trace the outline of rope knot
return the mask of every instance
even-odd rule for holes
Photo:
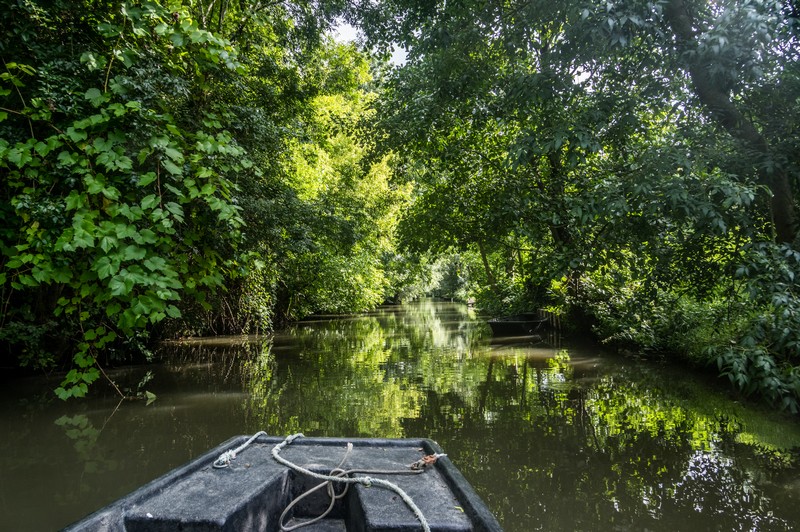
[[[447,456],[445,453],[435,453],[430,455],[426,455],[409,466],[412,470],[421,470],[426,468],[435,464],[438,459],[442,457]]]
[[[236,457],[236,453],[232,449],[221,454],[213,464],[214,468],[223,468],[228,466]]]
[[[242,451],[260,436],[262,435],[266,436],[266,432],[260,431],[251,437],[243,444],[237,448],[223,452],[213,463],[213,468],[225,468],[229,466],[232,460],[236,460],[237,453]]]

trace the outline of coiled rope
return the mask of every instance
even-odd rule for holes
[[[287,532],[312,524],[326,517],[332,510],[336,501],[344,497],[351,484],[360,484],[366,487],[375,486],[393,491],[400,497],[414,514],[420,522],[424,532],[430,532],[430,527],[423,513],[407,493],[397,485],[383,479],[368,476],[358,477],[349,477],[353,474],[378,475],[419,474],[425,471],[425,467],[433,463],[444,454],[431,455],[411,464],[409,470],[395,470],[341,469],[353,448],[353,443],[348,443],[345,454],[337,467],[331,470],[330,475],[319,474],[291,462],[280,456],[280,451],[298,438],[305,437],[301,432],[289,436],[282,442],[274,446],[271,452],[274,459],[279,463],[297,472],[319,480],[323,482],[307,491],[292,501],[284,510],[279,520],[281,530]],[[298,502],[324,486],[331,500],[328,508],[318,517],[289,526],[284,524],[285,517]],[[241,445],[235,449],[222,453],[213,464],[213,468],[224,468],[229,466],[232,460],[261,435],[267,436],[266,431],[259,431]],[[339,494],[335,493],[334,483],[344,484],[346,488]]]
[[[332,480],[321,483],[305,492],[296,498],[285,508],[280,517],[278,522],[282,531],[286,532],[310,525],[325,518],[333,509],[336,501],[344,497],[348,491],[349,485],[345,484],[344,490],[340,494],[336,494]],[[318,517],[289,526],[284,524],[285,517],[290,512],[292,508],[302,500],[322,487],[326,487],[330,502],[328,508]],[[351,443],[348,443],[344,456],[337,467],[331,470],[330,476],[339,478],[348,474],[342,467],[346,461],[353,447]]]
[[[308,491],[296,499],[284,510],[279,521],[282,531],[288,531],[312,524],[325,517],[332,509],[336,499],[343,498],[350,484],[360,484],[366,487],[377,486],[394,492],[404,501],[420,522],[424,532],[430,532],[430,527],[423,513],[407,493],[394,483],[381,479],[367,476],[361,477],[349,477],[350,474],[418,474],[424,472],[424,469],[383,471],[379,470],[360,470],[356,469],[346,470],[341,469],[353,447],[351,443],[348,443],[345,455],[339,465],[328,475],[313,472],[289,461],[279,455],[281,450],[298,438],[305,436],[300,433],[289,436],[282,442],[273,447],[272,456],[279,463],[293,470],[324,482]],[[301,499],[322,486],[327,486],[328,492],[331,497],[331,502],[327,510],[321,515],[311,520],[302,522],[292,526],[285,526],[283,522],[286,515],[293,506]],[[333,487],[333,482],[345,484],[345,490],[337,496]]]

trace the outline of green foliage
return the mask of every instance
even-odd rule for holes
[[[0,341],[8,345],[16,353],[17,363],[20,367],[46,370],[52,368],[56,362],[51,350],[54,339],[54,335],[57,324],[55,321],[49,321],[43,324],[34,324],[23,321],[11,321],[4,324],[0,332]]]
[[[798,344],[797,301],[793,279],[799,273],[796,252],[786,245],[763,243],[748,246],[726,286],[722,285],[704,300],[674,287],[646,288],[642,281],[636,281],[631,270],[618,269],[606,277],[597,272],[584,286],[584,301],[597,321],[596,331],[605,341],[628,350],[682,355],[698,364],[715,366],[743,395],[761,397],[778,408],[798,412]]]
[[[403,176],[416,185],[413,201],[399,228],[405,247],[418,252],[467,251],[478,256],[473,293],[484,308],[498,313],[539,306],[578,307],[595,318],[600,337],[630,351],[671,352],[702,361],[719,358],[721,371],[746,392],[757,393],[778,405],[794,409],[794,300],[782,268],[793,271],[791,240],[796,233],[793,192],[800,169],[795,130],[798,91],[796,33],[780,2],[618,2],[595,4],[569,1],[497,4],[434,2],[424,8],[401,2],[360,3],[368,41],[380,47],[394,40],[409,50],[408,63],[389,75],[378,105],[383,130],[382,145],[403,157]],[[785,252],[777,255],[759,243],[774,239],[788,243]]]
[[[730,343],[710,346],[707,352],[709,357],[715,357],[721,373],[746,394],[758,394],[777,406],[797,413],[800,409],[800,318],[800,304],[795,277],[800,274],[800,253],[788,246],[769,243],[759,243],[748,249],[747,260],[737,268],[736,276],[743,280],[742,307],[739,311],[741,324]]]
[[[282,238],[275,250],[278,254],[277,266],[280,270],[278,310],[284,319],[294,319],[316,312],[337,313],[367,310],[392,297],[398,288],[387,275],[388,265],[383,258],[395,256],[395,225],[410,189],[392,181],[393,158],[391,154],[378,158],[368,158],[369,143],[357,135],[363,123],[371,97],[362,87],[369,79],[366,59],[350,47],[331,43],[322,51],[326,67],[324,86],[337,90],[332,94],[321,94],[310,102],[313,113],[307,139],[299,139],[291,145],[292,159],[287,165],[291,173],[291,201],[295,204],[294,231],[303,232],[303,238]],[[346,78],[338,71],[345,67],[350,73]]]
[[[179,302],[185,295],[203,301],[208,291],[221,284],[242,224],[239,208],[232,202],[236,189],[232,176],[242,172],[247,161],[242,150],[221,124],[221,116],[210,108],[197,108],[193,118],[180,120],[167,109],[192,104],[192,91],[204,91],[220,69],[241,69],[230,43],[198,27],[184,11],[170,11],[150,1],[137,6],[123,3],[121,10],[98,19],[78,46],[64,51],[32,47],[15,52],[30,55],[31,66],[8,62],[2,79],[3,107],[11,112],[1,124],[0,164],[6,175],[3,190],[6,229],[2,241],[4,298],[25,308],[24,299],[47,293],[50,300],[36,309],[32,320],[58,319],[71,330],[68,334],[73,346],[72,367],[55,393],[61,398],[85,396],[88,385],[100,376],[96,359],[120,338],[133,337],[159,321],[180,316]],[[57,94],[51,81],[66,62],[77,74],[68,94]],[[3,321],[22,315],[15,307],[7,307]],[[54,22],[43,10],[26,13]],[[46,31],[43,41],[57,36]],[[41,26],[41,19],[28,22]],[[141,77],[147,71],[153,78]]]
[[[466,301],[470,292],[474,290],[472,276],[471,274],[475,257],[468,254],[450,254],[441,256],[431,268],[432,272],[431,287],[428,291],[433,295],[437,297],[459,301]]]
[[[13,38],[0,44],[5,66],[0,74],[0,168],[5,177],[0,192],[0,252],[2,256],[0,338],[17,363],[37,368],[61,367],[67,371],[58,397],[82,396],[101,374],[101,364],[121,361],[133,351],[149,357],[147,343],[164,336],[271,331],[275,323],[312,313],[366,310],[403,289],[403,276],[388,277],[392,260],[403,261],[394,246],[394,225],[410,187],[392,182],[393,156],[371,156],[367,119],[372,96],[364,89],[370,83],[369,62],[353,45],[341,45],[321,36],[339,11],[337,2],[254,5],[219,2],[57,2],[51,6],[5,1]]]
[[[37,2],[4,0],[9,37],[0,44],[0,217],[0,337],[14,363],[36,368],[63,367],[67,372],[59,396],[83,396],[105,362],[160,335],[257,332],[314,312],[353,312],[436,289],[441,296],[475,300],[484,310],[500,314],[547,307],[564,312],[575,306],[594,316],[600,337],[631,350],[679,353],[698,361],[713,359],[738,388],[796,409],[796,322],[793,188],[800,179],[797,134],[798,69],[796,20],[777,2],[545,2],[475,3],[339,2],[254,4],[223,2]],[[409,62],[400,69],[371,63],[354,45],[337,44],[322,34],[342,12],[362,27],[378,53],[397,43],[409,50]]]
[[[429,260],[426,256],[417,256],[409,254],[395,253],[386,253],[382,260],[388,283],[386,298],[388,302],[399,303],[412,301],[430,293],[433,277]]]

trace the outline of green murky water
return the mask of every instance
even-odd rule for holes
[[[533,342],[530,337],[493,342],[487,326],[460,305],[425,301],[405,306],[384,308],[368,315],[305,322],[272,338],[222,338],[165,346],[162,364],[117,370],[110,375],[122,386],[133,389],[150,372],[146,388],[159,397],[148,407],[143,401],[119,403],[112,391],[97,386],[91,399],[66,403],[51,399],[54,382],[38,378],[6,385],[0,394],[0,530],[52,530],[62,527],[237,434],[265,430],[274,435],[302,432],[309,436],[428,437],[438,441],[508,530],[790,530],[800,521],[800,424],[795,420],[731,401],[723,388],[685,371],[603,354],[595,347],[564,342]]]

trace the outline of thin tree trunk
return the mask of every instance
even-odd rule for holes
[[[486,274],[492,290],[496,294],[498,293],[496,280],[489,264],[488,259],[483,242],[480,239],[478,242],[478,246],[480,254]]]

